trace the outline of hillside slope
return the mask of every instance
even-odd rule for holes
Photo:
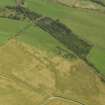
[[[105,87],[104,85],[99,78],[95,73],[94,70],[85,63],[79,59],[74,59],[68,60],[60,56],[54,56],[50,58],[47,54],[42,51],[38,49],[33,49],[29,46],[23,43],[18,42],[14,39],[12,39],[5,45],[1,47],[0,48],[0,59],[3,59],[0,63],[0,83],[2,84],[0,87],[0,103],[8,105],[39,105],[45,103],[47,104],[45,105],[55,105],[57,101],[57,105],[61,105],[62,104],[66,105],[67,103],[71,105],[104,105],[104,100],[101,98],[105,98],[104,93],[105,95]],[[24,101],[20,101],[24,99]]]

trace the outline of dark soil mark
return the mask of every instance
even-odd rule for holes
[[[37,22],[37,25],[45,31],[46,31],[52,36],[58,40],[62,43],[68,48],[71,50],[77,55],[81,58],[85,59],[88,54],[90,51],[92,47],[93,46],[89,44],[85,41],[81,39],[70,30],[70,29],[60,22],[58,21],[60,20],[54,20],[48,17],[46,17],[42,19]]]

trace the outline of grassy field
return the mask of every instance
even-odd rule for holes
[[[58,51],[59,53],[59,49],[56,48],[60,48],[63,49],[69,53],[71,52],[65,48],[63,44],[59,43],[57,40],[52,37],[46,32],[45,32],[39,28],[37,27],[32,26],[30,27],[25,31],[20,34],[19,37],[16,38],[20,41],[22,41],[34,47],[48,52],[48,54],[52,53],[55,54],[53,53],[57,54]]]
[[[68,26],[76,33],[82,37],[92,42],[94,43],[92,44],[97,44],[97,43],[102,46],[103,46],[104,42],[104,31],[105,23],[104,25],[105,18],[104,20],[105,16],[105,15],[101,13],[93,11],[85,10],[81,9],[69,8],[61,6],[58,4],[52,4],[48,2],[46,1],[48,0],[46,0],[42,2],[39,0],[40,1],[35,0],[33,1],[29,1],[29,2],[28,6],[34,10],[34,11],[42,14],[46,16],[49,16],[53,18],[60,19],[60,21],[67,25]],[[32,6],[32,4],[34,5],[36,6]],[[37,8],[40,7],[40,9]],[[48,8],[50,9],[47,9]]]
[[[103,48],[98,47],[100,48],[96,47],[94,47],[90,53],[88,57],[88,60],[94,64],[98,70],[100,70],[101,73],[105,75],[105,49]]]
[[[105,23],[104,25],[105,19],[105,14],[95,11],[81,9],[65,7],[61,5],[54,3],[47,1],[49,0],[44,0],[43,2],[40,0],[39,1],[35,0],[30,0],[32,1],[27,1],[28,7],[34,11],[42,14],[46,16],[48,16],[55,19],[58,19],[65,24],[70,28],[71,28],[73,32],[77,34],[77,35],[83,39],[88,41],[89,43],[93,44],[94,48],[94,53],[91,53],[91,58],[89,58],[89,61],[93,63],[100,71],[104,73],[105,69],[104,63],[103,68],[99,68],[98,64],[99,65],[103,65],[100,63],[105,60],[105,57],[102,57],[101,62],[99,62],[99,58],[96,57],[98,56],[95,56],[98,50],[96,49],[101,49],[100,54],[104,56],[103,54],[105,53],[103,49],[105,48],[104,43],[105,45],[105,29]],[[93,60],[95,57],[95,61]],[[97,64],[94,62],[98,62]]]
[[[26,22],[19,21],[21,22],[18,21],[7,19],[0,18],[0,44],[2,44],[8,41],[8,39],[9,39],[14,36],[17,34],[15,33],[17,33],[27,25],[29,24]]]
[[[0,3],[0,7],[2,7],[8,5],[15,5],[15,0],[1,0]]]

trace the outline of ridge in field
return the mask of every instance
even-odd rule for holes
[[[95,73],[93,69],[94,68],[89,67],[85,62],[77,58],[77,59],[72,58],[70,61],[70,59],[68,60],[61,56],[55,55],[57,56],[48,56],[48,54],[44,52],[44,51],[37,48],[32,48],[28,45],[15,39],[12,39],[6,44],[1,47],[0,48],[0,59],[3,59],[0,63],[0,84],[2,84],[0,87],[0,103],[5,104],[12,105],[16,104],[23,105],[39,105],[44,103],[47,105],[52,105],[56,104],[59,105],[63,104],[66,105],[65,101],[65,100],[69,100],[68,104],[67,105],[83,105],[81,104],[88,105],[104,105],[104,103],[102,99],[105,98],[104,93],[105,95],[105,87],[101,80],[100,79]],[[21,101],[23,100],[23,97],[25,101]]]

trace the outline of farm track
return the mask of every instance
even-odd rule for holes
[[[86,105],[74,99],[68,99],[58,96],[54,96],[49,98],[44,102],[42,102],[44,103],[40,105],[46,105],[50,102],[56,99],[61,100],[65,102],[71,103],[69,102],[77,103],[79,105]]]
[[[30,84],[24,81],[16,76],[12,74],[0,74],[0,77],[4,78],[8,80],[12,80],[13,81],[21,87],[24,88],[25,86],[25,89],[32,91],[36,94],[36,93],[41,94],[42,94],[42,93],[42,91],[39,92],[37,88],[36,88]],[[39,105],[46,105],[50,102],[56,99],[61,100],[65,102],[69,102],[67,103],[71,102],[76,103],[80,105],[87,105],[75,99],[69,99],[58,96],[51,96],[53,97],[49,96],[45,98],[47,99],[42,103]],[[45,94],[47,93],[43,93],[44,94]]]

